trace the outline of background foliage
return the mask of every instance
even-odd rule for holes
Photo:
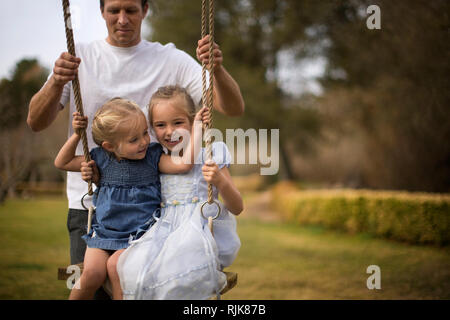
[[[302,190],[297,188],[291,183],[282,182],[276,185],[272,190],[272,206],[278,212],[284,221],[300,225],[315,225],[351,233],[365,233],[373,236],[416,244],[428,244],[443,246],[450,244],[450,196],[422,193],[415,193],[362,190]]]
[[[224,64],[239,84],[247,105],[243,118],[228,118],[215,113],[214,124],[221,129],[230,128],[280,129],[280,175],[261,183],[259,173],[245,177],[235,177],[260,171],[253,166],[233,167],[234,179],[245,198],[246,210],[239,219],[238,230],[243,246],[231,270],[239,273],[239,284],[224,299],[449,299],[450,258],[448,247],[423,246],[416,243],[448,244],[449,216],[448,195],[425,195],[388,192],[329,190],[338,188],[397,189],[413,191],[450,192],[450,118],[449,107],[450,41],[450,2],[446,0],[346,0],[216,0],[216,39],[224,53]],[[66,139],[68,112],[67,107],[48,130],[32,134],[25,121],[29,100],[43,84],[48,73],[35,59],[25,59],[18,62],[11,77],[0,81],[0,144],[3,150],[0,160],[0,267],[0,299],[66,299],[68,294],[65,283],[56,281],[56,268],[69,262],[67,230],[65,226],[67,203],[60,195],[54,199],[24,199],[4,198],[25,189],[58,193],[65,176],[53,167],[54,156]],[[147,22],[151,28],[151,41],[170,42],[194,56],[196,43],[200,36],[200,1],[152,0],[152,10]],[[284,76],[286,69],[301,76],[305,70],[298,67],[312,62],[322,64],[323,72],[315,79],[320,85],[320,91],[308,91],[297,77],[288,78],[289,91]],[[366,267],[372,264],[380,265],[383,271],[383,290],[366,289]],[[294,179],[302,191],[285,184],[277,184],[270,194],[277,213],[269,207],[269,200],[261,201],[268,183],[283,178]],[[366,8],[374,3],[381,8],[381,30],[368,30]],[[264,210],[287,221],[262,221]],[[331,231],[325,227],[357,233],[352,235]],[[408,242],[389,241],[375,237],[384,237]],[[59,182],[56,186],[41,184],[48,181]],[[305,191],[317,187],[328,190]]]
[[[443,0],[388,1],[384,0],[319,1],[307,0],[216,0],[216,39],[224,53],[224,64],[239,84],[246,104],[244,117],[231,118],[215,113],[214,123],[219,129],[231,128],[280,129],[280,174],[267,180],[272,183],[280,178],[296,179],[315,186],[384,189],[400,189],[412,191],[449,192],[450,186],[450,114],[448,110],[450,99],[449,83],[450,65],[450,2]],[[24,60],[18,62],[11,78],[0,81],[0,139],[5,151],[0,160],[0,202],[8,192],[12,194],[20,181],[63,181],[63,176],[51,164],[58,148],[62,145],[67,124],[67,115],[60,116],[50,130],[32,135],[24,122],[29,100],[45,81],[48,71],[39,66],[38,60]],[[196,43],[200,36],[200,1],[153,0],[151,12],[147,20],[151,30],[151,41],[172,42],[195,57]],[[282,75],[288,69],[301,74],[306,71],[298,67],[313,62],[322,63],[323,71],[315,80],[320,84],[320,91],[308,91],[296,77],[288,80],[289,90]],[[369,30],[366,26],[367,6],[377,4],[381,10],[381,30]],[[236,166],[233,173],[241,175],[257,172],[254,166]]]
[[[240,84],[246,104],[245,117],[231,120],[218,116],[217,126],[223,128],[281,128],[281,155],[284,175],[291,178],[300,178],[356,187],[420,190],[443,192],[450,190],[450,148],[447,142],[450,138],[449,87],[450,56],[449,17],[450,2],[443,0],[387,1],[239,0],[216,1],[216,41],[220,44],[224,54],[226,67]],[[151,39],[162,43],[171,42],[194,56],[195,45],[200,33],[200,1],[154,0],[152,13],[148,19],[152,32]],[[320,78],[324,94],[317,96],[299,91],[297,95],[284,91],[275,74],[280,71],[280,57],[286,53],[294,57],[299,64],[307,59],[322,58],[326,61],[325,71]],[[377,4],[381,10],[381,30],[369,30],[366,26],[367,6]]]

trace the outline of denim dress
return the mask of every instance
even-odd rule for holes
[[[136,240],[149,229],[160,215],[161,187],[158,169],[159,160],[163,151],[161,145],[157,143],[151,143],[147,150],[145,158],[138,160],[123,159],[119,161],[111,154],[99,147],[92,149],[90,153],[99,170],[100,176],[99,186],[94,194],[93,202],[96,209],[92,221],[92,228],[89,234],[82,236],[89,248],[98,248],[108,250],[118,250],[128,247],[130,240]]]

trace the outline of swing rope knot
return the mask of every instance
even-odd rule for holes
[[[203,60],[202,63],[202,101],[203,107],[208,107],[209,115],[208,121],[204,125],[205,132],[204,137],[206,145],[205,147],[206,157],[208,161],[212,160],[212,139],[211,135],[213,103],[214,73],[214,0],[202,0],[202,6],[201,33],[202,39],[206,37],[209,30],[209,62],[207,66]],[[213,187],[211,183],[208,183],[208,199],[201,207],[201,214],[203,218],[208,220],[208,224],[212,233],[212,220],[216,219],[220,214],[220,205],[213,198]],[[211,205],[215,203],[218,209],[217,214],[213,217],[205,217],[203,210],[206,204]],[[209,86],[207,89],[206,72],[207,68],[209,72]],[[208,14],[208,7],[209,9],[209,17]]]
[[[71,21],[70,4],[69,0],[62,0],[63,8],[64,12],[65,28],[66,39],[68,52],[73,56],[76,57],[75,47],[73,34],[73,30]],[[80,90],[79,79],[77,73],[72,81],[72,86],[74,94],[74,99],[76,107],[78,113],[83,117],[84,115],[83,105]],[[85,160],[87,162],[91,161],[88,145],[87,138],[86,129],[82,130],[80,128],[79,133],[81,138]],[[88,183],[88,194],[93,195],[92,183],[90,180]]]

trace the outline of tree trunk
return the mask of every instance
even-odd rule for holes
[[[280,176],[281,180],[293,180],[295,179],[295,175],[293,171],[292,166],[288,152],[285,145],[282,141],[280,141],[280,145],[281,169]]]

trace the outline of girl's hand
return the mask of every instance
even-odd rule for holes
[[[196,114],[194,121],[200,121],[205,124],[206,123],[208,123],[210,118],[210,114],[209,109],[205,106],[206,107],[202,107]]]
[[[205,129],[206,129],[208,124],[210,120],[210,113],[208,107],[204,106],[206,107],[202,107],[197,113],[194,119],[194,123],[195,125],[195,122],[200,121],[202,124],[202,128]],[[194,126],[193,126],[192,130],[194,130]]]
[[[96,184],[98,185],[98,183],[100,179],[100,175],[97,167],[94,160],[89,161],[91,162],[86,163],[84,160],[81,164],[81,175],[83,180],[87,182],[91,181]]]
[[[84,130],[87,126],[87,120],[88,122],[87,116],[82,117],[79,112],[75,112],[74,111],[73,116],[72,126],[76,134],[77,132],[77,134],[81,131],[79,130]]]
[[[202,168],[202,173],[204,178],[207,182],[212,184],[218,188],[219,188],[220,184],[224,182],[225,180],[223,175],[220,171],[219,167],[218,166],[214,161],[210,160],[208,160]]]

